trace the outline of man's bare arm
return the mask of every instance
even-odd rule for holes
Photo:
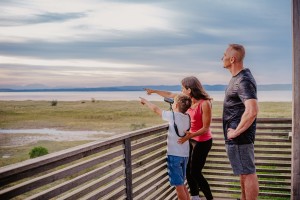
[[[230,129],[229,127],[227,135],[228,139],[230,139],[234,138],[238,136],[249,128],[256,118],[259,110],[258,108],[258,104],[256,99],[249,99],[244,102],[245,106],[245,111],[243,114],[240,122],[236,129]]]

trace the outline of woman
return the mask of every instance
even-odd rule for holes
[[[210,129],[210,125],[212,117],[212,107],[211,100],[212,100],[206,92],[201,83],[195,76],[185,77],[181,82],[182,86],[182,93],[183,93],[191,97],[192,101],[191,107],[187,112],[191,118],[191,125],[190,130],[186,132],[186,136],[182,138],[177,142],[182,143],[189,139],[190,145],[190,154],[187,169],[187,181],[190,189],[191,199],[194,200],[199,200],[199,188],[200,188],[207,200],[213,199],[209,184],[203,175],[202,170],[204,166],[209,152],[212,146],[212,135]],[[170,98],[174,98],[176,94],[171,92],[158,90],[154,90],[146,88],[145,89],[149,95],[155,93],[161,96]]]

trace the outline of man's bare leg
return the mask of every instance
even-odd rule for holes
[[[240,175],[240,179],[241,193],[241,200],[246,200],[246,197],[245,192],[246,194],[245,189],[245,184],[244,186],[245,182],[245,179],[244,175]]]
[[[258,179],[256,174],[247,174],[245,175],[241,175],[240,178],[241,182],[242,196],[242,200],[257,200],[259,192],[259,186]]]

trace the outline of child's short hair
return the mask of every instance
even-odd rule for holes
[[[184,94],[178,94],[174,99],[175,102],[173,102],[178,104],[178,108],[181,113],[185,113],[191,106],[192,102],[190,97]]]

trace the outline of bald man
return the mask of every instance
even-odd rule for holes
[[[232,76],[225,93],[223,112],[223,130],[224,134],[226,151],[233,170],[233,173],[240,176],[241,192],[241,196],[242,200],[255,200],[258,198],[259,188],[258,179],[256,173],[254,154],[254,146],[256,127],[256,118],[258,113],[257,90],[256,82],[249,69],[243,67],[243,62],[245,55],[245,50],[243,46],[238,44],[230,44],[226,50],[222,59],[224,68],[229,70]]]

